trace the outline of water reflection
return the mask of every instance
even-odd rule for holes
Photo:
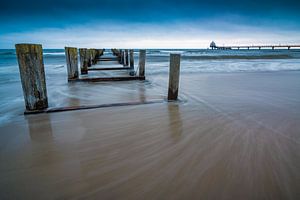
[[[144,84],[140,84],[138,89],[139,93],[139,98],[141,102],[142,102],[146,101],[146,97],[145,90],[146,92],[145,85]]]
[[[79,97],[78,99],[78,94],[76,93],[80,92],[79,87],[81,87],[76,85],[76,84],[72,84],[68,86],[67,94],[70,94],[69,98],[67,98],[67,105],[70,106],[79,106],[81,105],[81,101]]]
[[[49,114],[42,114],[38,115],[26,116],[27,124],[28,122],[29,133],[31,140],[39,142],[52,140],[53,134],[52,136],[52,131],[51,120]]]
[[[170,103],[168,106],[169,124],[171,135],[174,140],[179,140],[182,134],[183,129],[182,126],[182,121],[180,112],[180,108],[179,105],[174,103],[175,104]]]

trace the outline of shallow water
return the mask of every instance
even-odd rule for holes
[[[71,84],[67,82],[67,74],[65,58],[63,49],[44,49],[44,59],[49,103],[51,107],[66,106],[71,101],[76,102],[81,102],[85,104],[104,103],[127,101],[140,98],[139,90],[144,91],[149,98],[160,98],[166,94],[166,85],[161,86],[161,82],[166,82],[169,69],[169,53],[182,53],[181,68],[181,74],[226,73],[257,72],[300,71],[300,50],[220,50],[195,49],[163,50],[147,50],[147,54],[146,75],[148,80],[146,84],[140,83],[133,84],[132,82],[128,84],[120,83],[105,83],[93,84],[92,88],[90,84]],[[0,125],[9,122],[22,114],[24,110],[24,103],[15,51],[2,49],[0,52]],[[138,62],[138,50],[134,52],[136,67]],[[105,76],[113,75],[117,72],[105,72]],[[110,51],[106,51],[105,54],[110,56]],[[90,75],[96,74],[99,72],[91,72]]]
[[[300,71],[291,71],[221,72],[201,72],[193,73],[183,70],[180,76],[179,102],[136,106],[105,108],[90,110],[25,116],[21,114],[24,108],[22,100],[10,106],[19,113],[0,125],[0,199],[163,199],[299,199],[300,157]],[[147,73],[147,82],[91,83],[83,83],[67,84],[65,68],[58,68],[52,71],[46,67],[50,105],[62,105],[97,104],[162,98],[166,98],[168,77],[163,68],[159,73],[155,71],[159,63],[149,60],[146,67]],[[267,62],[273,63],[294,62],[290,59],[267,60],[252,60],[256,63]],[[252,61],[237,59],[235,65]],[[168,60],[164,57],[166,65],[160,66],[167,69]],[[16,95],[17,91],[13,91],[10,95]],[[221,62],[234,62],[229,59]],[[182,69],[188,66],[183,64]]]

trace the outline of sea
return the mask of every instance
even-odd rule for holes
[[[165,94],[165,89],[157,89],[162,79],[167,80],[169,71],[169,57],[171,53],[181,54],[181,62],[180,73],[185,75],[192,74],[224,74],[228,73],[237,75],[247,73],[275,73],[285,71],[300,71],[300,49],[294,49],[290,50],[284,49],[279,49],[271,50],[267,49],[257,50],[222,50],[200,49],[147,49],[146,72],[147,83],[146,84],[151,94],[155,93],[162,96]],[[77,93],[76,86],[70,85],[67,81],[67,73],[64,49],[44,49],[43,54],[46,78],[47,89],[50,107],[64,106],[67,98],[72,99],[80,98],[85,102],[89,100],[94,101],[102,98],[101,103],[111,103],[111,98],[113,102],[119,102],[121,98],[115,98],[122,90],[127,94],[133,93],[138,88],[129,84],[125,86],[117,85],[106,83],[100,86],[104,87],[104,90],[97,88],[86,87],[84,92]],[[0,49],[0,126],[18,118],[23,115],[25,109],[18,64],[15,49]],[[134,50],[136,68],[138,61],[138,50]],[[110,50],[106,50],[104,55],[111,55]],[[108,72],[113,76],[113,72]],[[112,89],[116,92],[111,93]],[[95,94],[94,96],[89,93]]]

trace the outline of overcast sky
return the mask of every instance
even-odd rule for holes
[[[212,39],[219,45],[248,44],[269,44],[300,43],[300,1],[292,0],[214,0],[207,1],[199,0],[94,0],[28,0],[24,1],[9,0],[1,2],[0,13],[0,48],[14,48],[14,43],[40,43],[45,48],[62,48],[66,46],[88,47],[145,48],[207,48]]]

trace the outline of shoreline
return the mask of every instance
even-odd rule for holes
[[[148,75],[146,81],[136,82],[126,82],[117,83],[119,82],[101,83],[69,83],[65,80],[59,84],[60,90],[69,93],[66,96],[61,93],[53,93],[58,86],[49,86],[48,90],[50,91],[49,102],[50,108],[74,106],[90,106],[102,104],[105,105],[109,103],[115,104],[127,102],[133,102],[155,99],[165,99],[167,95],[167,75],[161,74],[163,75]],[[267,75],[268,76],[300,76],[300,70],[292,71],[270,71],[266,72],[262,71],[258,72],[203,72],[194,74],[186,73],[181,74],[181,81],[180,85],[185,82],[189,82],[189,76],[202,78],[213,77],[231,77],[258,76],[258,77]],[[24,103],[22,91],[21,90],[19,95],[20,101],[16,104],[12,104],[15,106],[9,110],[11,114],[9,118],[0,123],[0,128],[7,123],[14,122],[14,118],[22,117],[24,113]],[[104,90],[105,95],[102,94],[91,97],[85,100],[85,94],[92,94],[100,90]],[[182,90],[179,91],[179,98],[183,101],[188,101],[185,95],[181,95]],[[126,94],[123,90],[124,89],[131,94],[130,95]],[[183,76],[184,80],[182,80]]]

